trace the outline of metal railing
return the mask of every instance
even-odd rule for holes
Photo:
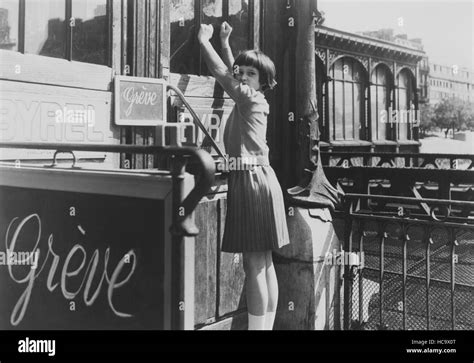
[[[474,154],[448,154],[416,153],[400,153],[378,152],[345,152],[333,151],[331,152],[321,152],[323,165],[328,166],[340,166],[347,167],[358,166],[381,167],[412,167],[423,168],[446,169],[465,169],[472,170],[474,167]]]
[[[474,219],[455,217],[450,211],[457,209],[474,209],[474,202],[366,195],[360,194],[346,194],[345,199],[345,211],[341,214],[345,221],[344,252],[359,254],[358,263],[344,266],[343,317],[344,329],[385,329],[448,330],[452,329],[469,330],[474,329],[473,315],[474,297]],[[400,207],[391,211],[380,207],[391,203]],[[418,213],[405,214],[403,206],[409,206]]]
[[[173,189],[173,224],[171,228],[172,235],[185,236],[194,236],[198,234],[197,228],[191,218],[192,213],[199,202],[202,198],[210,189],[213,186],[216,167],[213,158],[206,152],[197,148],[189,147],[171,147],[149,146],[117,145],[88,144],[44,143],[16,142],[0,142],[0,148],[47,150],[55,150],[52,163],[49,167],[56,167],[56,156],[60,153],[70,153],[73,157],[73,162],[72,167],[75,167],[76,158],[73,151],[107,152],[114,153],[139,154],[161,156],[165,156],[169,158],[171,163],[170,172],[172,177]],[[193,172],[197,177],[197,183],[193,189],[182,202],[181,182],[187,163],[190,158],[192,158],[193,164]]]
[[[375,194],[370,190],[373,188],[380,188],[377,194],[411,196],[417,194],[413,191],[420,188],[433,187],[437,189],[433,192],[429,192],[435,199],[451,199],[451,194],[454,190],[457,192],[470,188],[474,182],[474,170],[448,169],[433,169],[413,167],[391,167],[357,166],[348,167],[338,166],[327,166],[323,168],[331,183],[335,184],[339,183],[343,188],[345,192],[361,194]],[[461,198],[465,200],[469,196]]]

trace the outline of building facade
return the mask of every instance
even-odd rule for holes
[[[381,39],[375,38],[375,34],[354,34],[322,26],[316,26],[316,82],[317,86],[319,122],[323,149],[338,149],[364,151],[419,151],[417,111],[421,96],[426,96],[426,69],[420,69],[420,62],[426,58],[420,41],[409,41],[405,39],[393,40],[387,31],[381,32]]]
[[[436,104],[445,98],[458,98],[465,101],[474,102],[474,72],[466,68],[462,68],[455,65],[449,66],[431,62],[429,64],[429,75],[430,73],[429,84],[430,88],[429,99],[430,104]]]

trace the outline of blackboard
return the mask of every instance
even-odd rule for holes
[[[103,195],[0,186],[0,251],[4,253],[14,245],[14,250],[27,252],[39,249],[38,267],[34,270],[28,265],[0,266],[0,329],[131,329],[163,329],[164,241],[164,202],[159,200]],[[95,255],[97,260],[95,274],[93,269],[94,261]]]
[[[148,78],[121,76],[115,76],[115,87],[114,97],[115,103],[115,124],[122,126],[156,126],[166,122],[166,84],[164,80]]]

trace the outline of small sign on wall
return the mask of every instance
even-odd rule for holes
[[[166,82],[161,79],[121,76],[115,76],[115,92],[114,96],[115,104],[115,124],[119,126],[155,126],[166,123]]]

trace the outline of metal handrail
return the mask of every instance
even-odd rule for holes
[[[360,194],[352,193],[348,193],[344,195],[344,199],[362,199],[383,200],[397,202],[405,202],[424,203],[428,203],[440,205],[453,205],[472,206],[474,209],[474,202],[469,201],[451,200],[446,200],[425,198],[419,199],[420,198],[408,197],[394,196],[380,195]]]
[[[356,152],[334,151],[321,151],[321,156],[330,156],[363,157],[363,156],[370,157],[398,157],[402,158],[406,157],[415,158],[443,158],[450,159],[448,158],[467,159],[474,159],[474,154],[463,154],[427,153],[414,153],[376,152]]]
[[[173,157],[174,165],[176,166],[172,167],[171,173],[174,180],[178,179],[184,172],[186,161],[186,157],[194,157],[197,161],[197,167],[196,171],[197,183],[187,196],[175,209],[176,215],[170,230],[173,235],[180,236],[196,236],[199,232],[191,218],[192,213],[202,198],[211,188],[214,182],[215,172],[215,165],[214,160],[209,153],[201,149],[194,147],[177,147],[121,145],[81,144],[45,143],[13,142],[0,142],[0,148],[26,149],[47,150],[55,150],[56,153],[61,152],[73,153],[73,151],[107,152],[118,153],[165,155]],[[172,190],[176,195],[177,190]],[[184,213],[178,213],[178,211],[184,211]],[[174,182],[173,188],[177,187]]]
[[[212,145],[216,151],[219,155],[221,157],[226,161],[226,157],[224,153],[220,148],[215,141],[211,136],[192,107],[187,101],[184,95],[179,88],[176,87],[168,83],[167,88],[170,89],[175,92],[180,99],[186,107],[190,112],[192,116],[195,123],[204,133],[209,139]]]

